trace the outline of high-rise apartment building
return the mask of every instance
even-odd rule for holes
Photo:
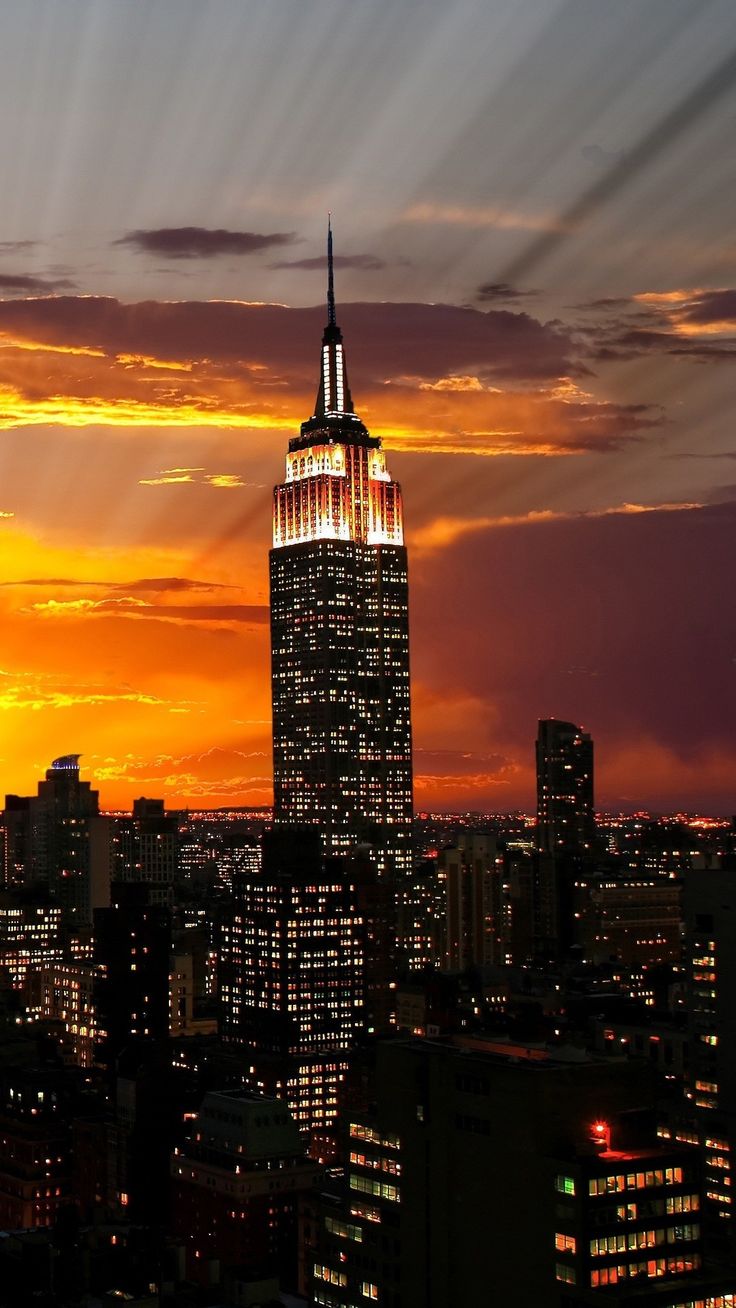
[[[90,925],[94,909],[108,905],[110,873],[108,820],[99,816],[98,792],[91,788],[91,782],[80,780],[79,755],[71,754],[55,759],[38,785],[37,795],[29,797],[7,796],[3,820],[6,832],[5,879],[7,885],[30,884],[47,892],[61,907],[64,926],[73,927]]]
[[[141,883],[116,886],[112,906],[96,911],[94,923],[94,956],[95,972],[94,1003],[97,1021],[98,1061],[109,1068],[114,1067],[117,1058],[130,1042],[139,1039],[164,1041],[169,1035],[169,985],[171,942],[171,922],[169,910],[161,904],[150,904],[147,887]]]
[[[540,721],[536,746],[537,798],[537,849],[534,853],[531,904],[534,951],[538,958],[556,958],[567,955],[570,949],[581,944],[580,931],[581,909],[589,900],[588,874],[591,868],[595,841],[595,821],[593,779],[593,742],[590,736],[573,723],[551,719]]]
[[[537,790],[537,842],[540,852],[556,855],[582,855],[592,851],[595,833],[593,758],[593,742],[591,736],[573,723],[550,719],[540,721],[536,746]]]
[[[364,968],[362,923],[355,907],[355,894],[340,860],[321,859],[318,833],[310,828],[286,832],[275,830],[264,841],[264,875],[240,883],[239,895],[223,913],[219,953],[219,972],[222,1038],[248,1051],[252,1086],[287,1100],[301,1131],[309,1138],[313,1156],[325,1156],[324,1140],[333,1135],[337,1116],[339,1088],[347,1071],[349,1055],[364,1024]]]
[[[705,1213],[714,1238],[732,1250],[736,1247],[734,1225],[733,1156],[736,1151],[736,921],[736,866],[727,858],[725,867],[695,868],[684,875],[685,962],[687,971],[689,1059],[685,1082],[684,1112],[676,1116],[673,1132],[676,1139],[687,1141],[700,1149],[705,1189]]]
[[[0,977],[6,978],[15,989],[26,993],[27,983],[38,970],[62,958],[60,933],[61,911],[58,905],[33,898],[20,891],[5,891],[0,894]]]
[[[275,488],[270,578],[275,822],[319,826],[326,855],[342,854],[361,842],[371,845],[379,871],[406,873],[410,868],[412,788],[407,566],[400,487],[390,477],[380,439],[371,435],[355,412],[348,381],[341,331],[336,322],[331,231],[328,235],[328,321],[323,336],[319,386],[314,412],[289,443],[285,481]]]
[[[113,878],[118,881],[143,883],[147,885],[150,904],[172,907],[179,852],[179,819],[176,813],[166,812],[163,799],[153,799],[142,797],[134,801],[131,816],[117,817],[111,820],[111,862]]]
[[[446,901],[446,932],[444,964],[449,971],[457,971],[506,961],[502,858],[494,836],[478,832],[472,832],[461,837],[457,844],[439,851],[439,875],[444,878]]]

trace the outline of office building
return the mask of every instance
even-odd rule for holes
[[[457,1036],[453,1040],[396,1042],[379,1047],[375,1087],[375,1111],[348,1117],[346,1178],[327,1183],[315,1216],[311,1256],[313,1302],[326,1308],[343,1308],[371,1300],[388,1308],[441,1308],[495,1302],[509,1308],[607,1303],[680,1308],[735,1293],[736,1274],[712,1276],[704,1264],[698,1160],[677,1144],[658,1145],[648,1109],[652,1091],[647,1068],[580,1057],[564,1062],[538,1049]]]
[[[169,911],[164,905],[148,903],[148,888],[140,883],[115,886],[113,905],[95,912],[94,937],[95,986],[94,997],[98,1044],[97,1060],[111,1071],[126,1045],[136,1040],[165,1041],[169,1033],[171,922]]]
[[[264,837],[264,876],[240,882],[239,897],[223,912],[219,950],[221,1034],[225,1042],[238,1044],[248,1053],[253,1087],[286,1098],[301,1131],[308,1137],[313,1156],[324,1157],[334,1133],[340,1086],[345,1077],[349,1055],[364,1024],[364,952],[362,923],[355,907],[355,894],[340,860],[322,859],[316,829],[275,830]]]
[[[449,970],[460,971],[506,961],[505,938],[507,931],[504,889],[503,862],[494,837],[483,833],[472,832],[459,838],[457,845],[441,850],[438,859],[439,876],[444,879],[446,902],[446,925],[444,966]]]
[[[591,868],[595,841],[595,819],[593,789],[593,743],[591,737],[574,724],[552,719],[540,721],[536,746],[537,802],[537,848],[533,859],[532,910],[534,948],[537,958],[550,960],[565,957],[573,947],[581,946],[581,905],[586,906],[589,894],[587,878]]]
[[[275,822],[282,824],[318,826],[326,855],[344,854],[360,842],[370,845],[380,871],[405,875],[411,868],[412,787],[407,566],[400,487],[390,477],[380,439],[372,436],[355,412],[348,382],[342,336],[336,322],[331,231],[328,238],[328,321],[323,335],[319,386],[314,412],[289,443],[285,481],[275,488],[270,578]]]
[[[5,808],[0,818],[0,824],[2,839],[2,859],[3,885],[8,888],[22,887],[29,880],[32,857],[32,845],[31,798],[26,796],[7,795],[5,799]]]
[[[148,887],[150,904],[173,907],[174,886],[178,868],[179,842],[179,821],[177,813],[166,813],[163,799],[142,798],[134,800],[131,816],[112,818],[111,830],[113,878],[118,881],[143,883]]]
[[[32,970],[29,975],[27,987],[28,1012],[40,1024],[48,1024],[62,1033],[57,1042],[65,1061],[84,1068],[93,1067],[97,1040],[97,1033],[94,1001],[95,971],[93,963],[68,957],[61,957]]]
[[[17,890],[0,892],[0,972],[27,1000],[27,983],[38,970],[61,959],[61,907],[42,898]]]
[[[572,723],[550,719],[540,720],[536,745],[537,801],[537,846],[540,851],[554,855],[588,855],[593,850],[595,830],[593,756],[593,742],[590,735]]]
[[[61,1207],[70,1201],[70,1121],[72,1110],[69,1096],[70,1084],[65,1073],[34,1067],[3,1067],[0,1071],[0,1227],[3,1231],[52,1226]]]
[[[109,904],[110,864],[108,819],[99,816],[98,792],[91,789],[91,782],[80,780],[79,755],[71,754],[55,759],[38,785],[36,797],[7,796],[4,817],[6,833],[5,875],[7,884],[23,884],[44,891],[61,907],[63,925],[72,929],[90,924],[95,909]]]
[[[297,1290],[297,1247],[299,1204],[302,1196],[312,1194],[322,1170],[305,1156],[304,1143],[286,1103],[244,1090],[206,1093],[187,1141],[176,1149],[171,1163],[172,1187],[172,1226],[175,1237],[184,1241],[187,1279],[212,1286],[222,1280],[226,1269],[238,1268],[242,1277],[277,1278],[284,1290]]]
[[[689,1143],[699,1152],[704,1179],[705,1215],[712,1239],[731,1253],[736,1250],[732,1158],[736,1152],[736,934],[736,867],[731,857],[721,866],[694,869],[685,875],[683,901],[685,929],[689,1063],[685,1076],[685,1097],[681,1112],[675,1112],[670,1126],[662,1133]]]

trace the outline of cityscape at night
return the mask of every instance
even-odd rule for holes
[[[11,0],[1,6],[0,431],[0,1308],[736,1308],[736,749],[733,434],[736,284],[730,145],[736,102],[734,0],[143,0]]]

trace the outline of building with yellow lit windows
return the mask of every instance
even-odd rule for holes
[[[627,1061],[603,1062],[578,1050],[555,1054],[534,1046],[512,1045],[480,1037],[387,1041],[378,1046],[375,1076],[369,1088],[370,1113],[357,1112],[347,1118],[344,1179],[329,1178],[311,1216],[311,1302],[323,1308],[353,1308],[371,1300],[385,1308],[458,1308],[478,1304],[518,1308],[577,1308],[581,1305],[641,1308],[735,1308],[736,1276],[730,1268],[709,1268],[704,1256],[701,1183],[697,1157],[677,1144],[659,1144],[653,1129],[650,1070]]]
[[[238,897],[223,911],[219,943],[220,1029],[223,1040],[245,1050],[249,1088],[285,1099],[313,1157],[327,1160],[334,1152],[334,1138],[340,1095],[352,1052],[364,1026],[364,945],[362,921],[355,908],[355,891],[346,876],[342,860],[321,858],[318,833],[314,828],[275,830],[264,836],[264,875],[241,880]]]
[[[689,1061],[685,1079],[683,1105],[661,1133],[698,1151],[704,1179],[704,1217],[710,1239],[732,1257],[736,1244],[732,1158],[736,1152],[736,919],[736,868],[727,855],[721,866],[695,867],[684,875],[685,964],[687,976]]]
[[[341,332],[336,323],[331,230],[328,235],[328,322],[323,335],[319,386],[314,413],[288,445],[285,482],[275,487],[270,577],[275,820],[281,824],[319,826],[326,855],[343,854],[358,844],[371,845],[379,872],[407,873],[411,863],[412,785],[407,566],[400,487],[390,477],[380,439],[371,435],[354,410],[348,380]]]

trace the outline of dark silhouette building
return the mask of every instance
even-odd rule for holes
[[[375,1111],[348,1116],[346,1178],[328,1183],[314,1216],[316,1235],[312,1251],[312,1303],[340,1308],[371,1300],[390,1308],[459,1308],[469,1304],[497,1303],[505,1308],[570,1308],[579,1304],[635,1304],[645,1308],[670,1308],[731,1302],[713,1296],[734,1293],[736,1273],[710,1278],[704,1265],[699,1174],[696,1157],[677,1144],[657,1144],[648,1071],[631,1064],[556,1060],[538,1049],[457,1037],[452,1041],[393,1042],[379,1047],[375,1087]]]
[[[138,883],[115,886],[113,906],[95,912],[94,933],[95,986],[94,990],[98,1043],[98,1061],[112,1071],[122,1051],[132,1040],[163,1041],[169,1037],[169,974],[171,947],[171,922],[169,910],[165,906],[148,903],[148,887]]]
[[[326,855],[345,853],[360,842],[371,845],[380,871],[407,873],[411,863],[412,787],[407,568],[400,487],[390,478],[379,438],[371,436],[353,408],[340,330],[335,319],[331,231],[328,236],[328,321],[323,336],[319,384],[314,413],[289,443],[285,482],[275,488],[270,578],[275,822],[318,826]]]
[[[732,1253],[736,1252],[732,1183],[734,1172],[732,1160],[736,1147],[736,859],[725,857],[722,866],[693,868],[684,878],[685,959],[687,986],[689,1062],[685,1079],[685,1102],[673,1131],[674,1137],[690,1141],[700,1152],[705,1184],[705,1212],[713,1239]]]
[[[589,892],[587,877],[591,870],[595,839],[595,820],[593,778],[593,742],[590,736],[573,723],[550,719],[540,720],[536,745],[537,803],[537,848],[533,862],[532,890],[533,898],[532,912],[534,951],[538,958],[554,958],[566,955],[572,947],[581,945],[580,905],[587,903]]]
[[[5,872],[6,884],[29,885],[45,890],[61,907],[64,925],[73,928],[90,925],[94,910],[109,903],[110,866],[108,820],[99,816],[99,796],[89,782],[79,779],[79,755],[71,754],[55,759],[38,785],[37,795],[29,797],[7,796],[3,821],[6,833]]]
[[[285,1290],[298,1289],[298,1205],[303,1195],[312,1193],[322,1170],[306,1158],[303,1142],[286,1103],[244,1090],[206,1093],[189,1138],[172,1156],[172,1225],[175,1236],[184,1241],[187,1279],[210,1286],[220,1281],[227,1269],[238,1269],[241,1275],[265,1280],[274,1276]]]
[[[590,735],[572,723],[550,719],[540,720],[536,745],[537,799],[537,844],[540,851],[554,855],[582,855],[592,851],[595,835],[593,744]]]

